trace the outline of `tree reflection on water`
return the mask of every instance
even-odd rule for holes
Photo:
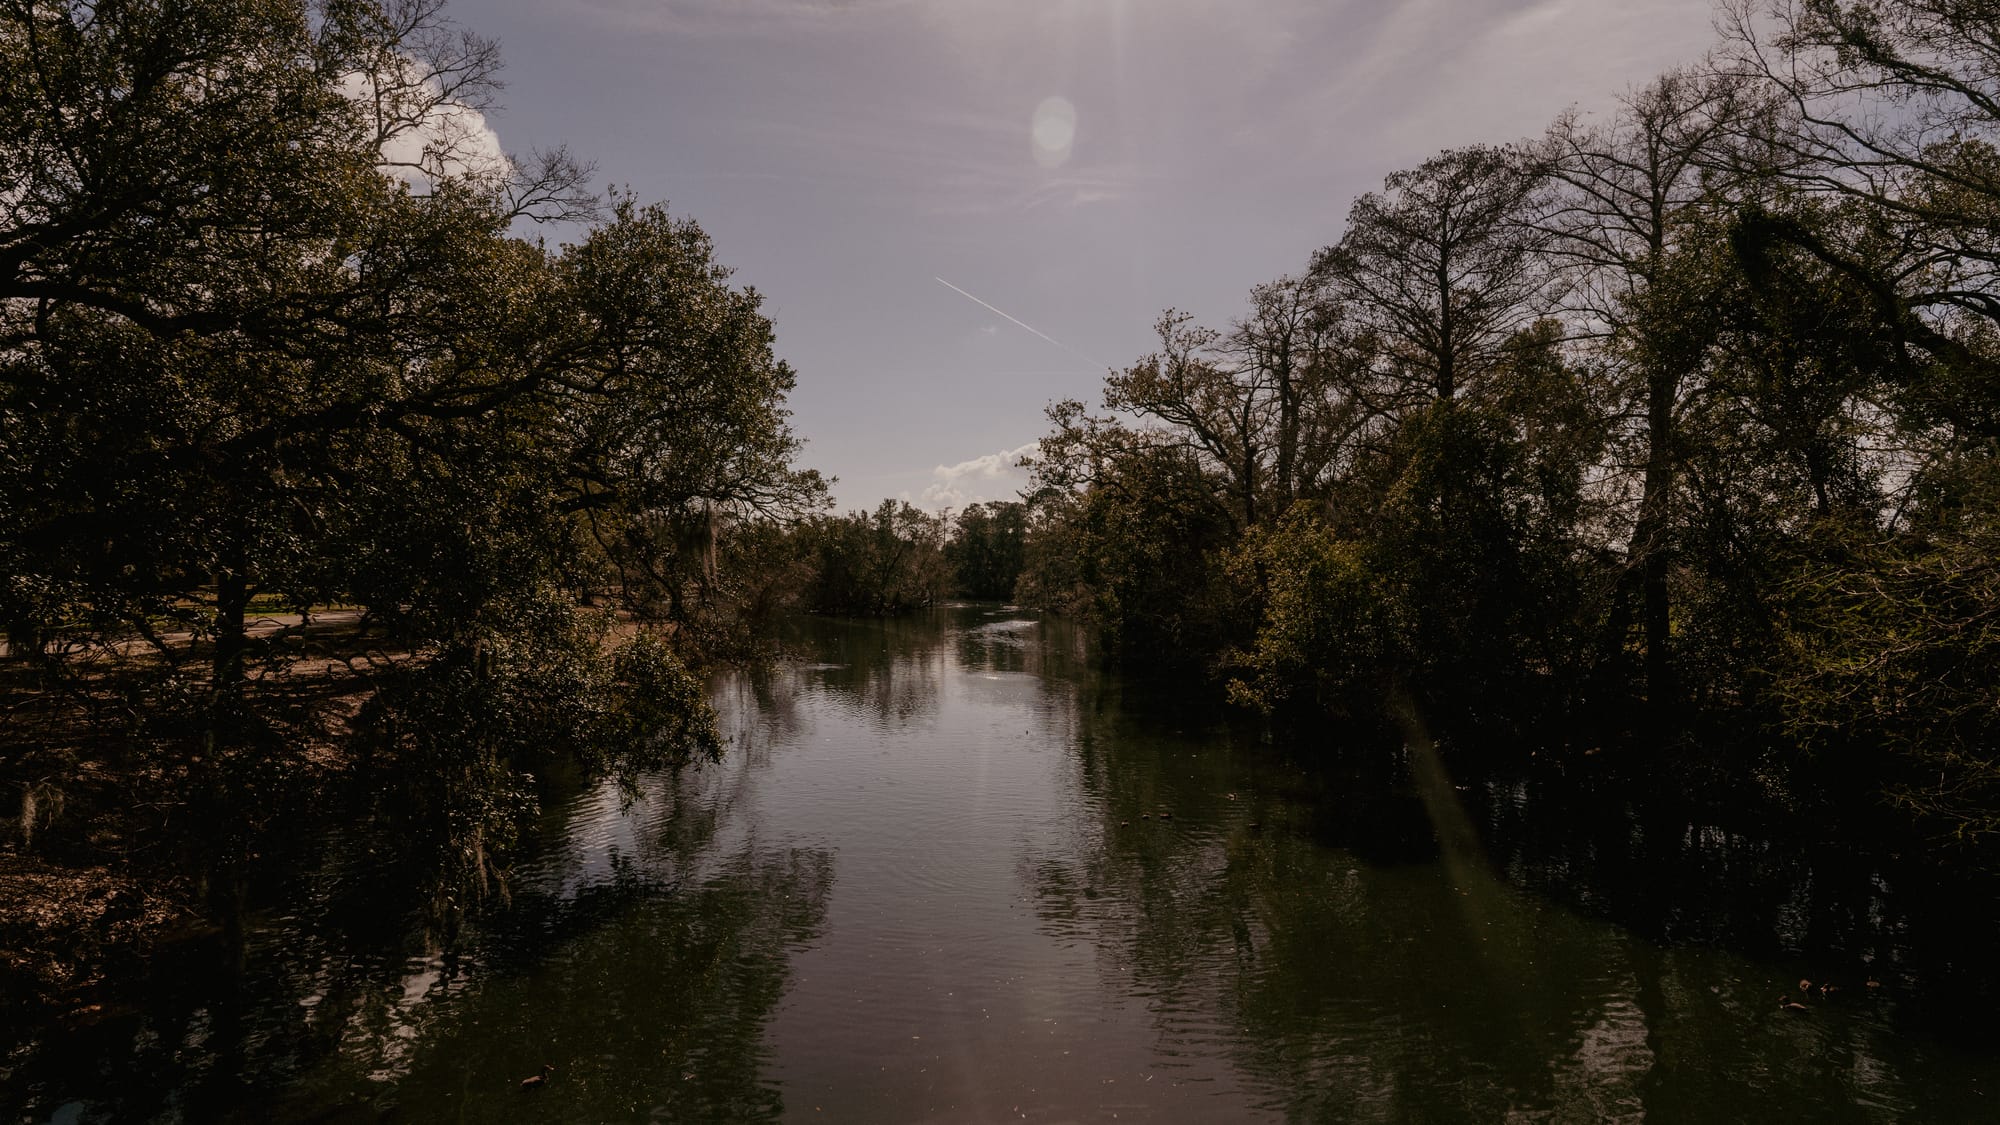
[[[790,956],[819,932],[833,884],[832,855],[820,849],[763,844],[734,813],[764,768],[754,732],[745,731],[733,758],[701,773],[652,779],[641,802],[627,809],[614,787],[581,794],[551,814],[539,847],[514,872],[512,895],[437,951],[424,940],[419,910],[397,891],[392,866],[370,862],[369,826],[355,825],[254,933],[239,977],[197,960],[184,977],[162,972],[157,995],[85,1036],[48,1044],[16,1075],[40,1114],[81,1113],[80,1120],[263,1121],[430,1120],[446,1109],[466,1120],[513,1120],[527,1108],[548,1120],[607,1120],[656,1115],[678,1120],[776,1121],[784,1108],[778,1087],[764,1076],[763,1029],[784,990]],[[525,1095],[519,1081],[553,1064],[547,1084]],[[782,723],[782,706],[759,711]]]
[[[896,622],[797,622],[797,662],[722,678],[713,689],[730,744],[722,762],[654,781],[635,805],[610,786],[555,800],[499,901],[437,947],[424,939],[422,889],[368,823],[350,825],[260,922],[240,973],[193,955],[129,1011],[11,1062],[31,1120],[75,1105],[86,1121],[638,1120],[767,1121],[792,1116],[858,1121],[1134,1118],[1168,1121],[1980,1120],[1994,1054],[1962,1012],[1991,1001],[1989,900],[1828,840],[1754,832],[1740,815],[1548,775],[1473,772],[1466,748],[1425,761],[1420,741],[1327,729],[1292,745],[1191,691],[1102,673],[1069,628],[988,605]]]
[[[1948,922],[1843,852],[1724,831],[1634,803],[1578,818],[1539,781],[1481,779],[1453,790],[1476,831],[1472,863],[1449,864],[1395,744],[1334,748],[1309,772],[1251,732],[1134,685],[1089,679],[1073,696],[1073,773],[1095,814],[1068,839],[1029,849],[1024,861],[1046,932],[1095,947],[1107,987],[1144,997],[1162,1054],[1225,1053],[1248,1077],[1260,1106],[1290,1121],[1533,1120],[1888,1120],[1918,1112],[1978,1114],[1983,1063],[1957,1027],[1935,1025],[1910,1008],[1926,976],[1977,971],[1952,955]],[[1798,990],[1801,976],[1837,983],[1833,994]],[[1909,959],[1928,941],[1921,970]]]

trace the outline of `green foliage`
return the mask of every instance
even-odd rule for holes
[[[390,679],[369,701],[358,721],[377,797],[435,858],[438,890],[455,907],[461,893],[485,894],[499,873],[498,863],[524,815],[535,807],[534,775],[567,762],[618,781],[630,795],[648,773],[677,770],[691,761],[715,759],[722,745],[701,682],[660,635],[642,632],[615,646],[608,643],[605,620],[581,616],[559,601],[519,606],[519,621],[462,643]],[[452,915],[441,898],[439,918]]]
[[[1875,776],[1894,798],[1961,840],[1976,842],[2000,832],[2000,537],[1984,529],[1961,538],[1926,544],[1864,544],[1853,557],[1804,567],[1785,589],[1784,651],[1773,688],[1790,735],[1814,754],[1815,764]]]
[[[642,612],[685,623],[695,614],[694,602],[712,602],[720,595],[716,553],[726,524],[750,518],[794,518],[821,507],[826,487],[817,473],[792,469],[800,448],[784,404],[796,374],[773,353],[773,331],[756,292],[728,287],[729,271],[714,261],[708,236],[692,222],[623,198],[614,201],[612,217],[556,261],[559,291],[576,332],[574,356],[557,376],[563,508],[577,514],[591,546],[625,603]]]
[[[618,648],[613,655],[605,729],[590,743],[602,769],[630,780],[642,771],[677,767],[694,758],[717,759],[723,743],[706,704],[707,686],[682,661],[669,643],[655,633],[642,633]]]
[[[796,534],[812,570],[803,601],[812,612],[868,616],[897,615],[933,605],[943,598],[951,581],[945,553],[947,521],[919,510],[906,501],[884,500],[873,513],[853,512],[844,516],[824,515],[805,521]]]
[[[957,514],[944,553],[952,571],[954,591],[965,597],[984,600],[1011,600],[1026,563],[1027,507],[1019,502],[998,501],[971,505]]]
[[[1108,650],[1140,663],[1204,667],[1233,638],[1240,594],[1228,582],[1222,556],[1236,529],[1223,489],[1185,449],[1138,444],[1103,463],[1092,486],[1080,495],[1054,495],[1043,501],[1044,512],[1020,587],[1026,599],[1088,620]]]
[[[734,286],[696,223],[622,196],[602,207],[584,191],[585,170],[559,152],[530,165],[484,158],[458,123],[496,88],[494,46],[449,25],[435,0],[145,0],[63,3],[0,4],[0,608],[13,656],[37,664],[44,683],[79,687],[110,664],[147,659],[121,683],[122,728],[169,776],[183,769],[211,832],[208,866],[222,878],[323,779],[304,760],[338,760],[345,725],[320,695],[370,699],[357,723],[386,794],[447,857],[448,883],[482,882],[539,772],[564,759],[625,781],[719,749],[699,677],[685,665],[727,632],[738,589],[722,544],[738,522],[800,516],[823,503],[824,482],[792,465],[800,450],[784,402],[794,386],[756,292]],[[361,608],[365,623],[338,667],[251,637],[251,605],[304,609],[332,602]],[[616,646],[596,600],[609,591],[623,618],[665,618],[670,628]],[[571,220],[582,237],[557,249],[514,233],[524,220]]]
[[[1444,399],[1412,415],[1355,477],[1342,500],[1356,506],[1335,526],[1306,506],[1295,509],[1277,529],[1246,538],[1231,563],[1238,580],[1264,591],[1256,641],[1237,661],[1248,672],[1230,687],[1236,699],[1269,709],[1302,696],[1345,713],[1380,713],[1393,692],[1413,693],[1436,718],[1504,711],[1519,722],[1536,714],[1536,699],[1569,691],[1586,674],[1587,647],[1580,646],[1583,569],[1566,518],[1576,509],[1575,463],[1564,463],[1566,449],[1537,450],[1496,410]]]
[[[1395,608],[1364,543],[1341,538],[1307,507],[1300,506],[1271,528],[1256,531],[1230,556],[1231,575],[1239,585],[1263,589],[1263,613],[1253,646],[1234,657],[1229,692],[1235,702],[1268,711],[1312,706],[1343,715],[1376,715],[1393,689],[1406,647],[1398,628]]]

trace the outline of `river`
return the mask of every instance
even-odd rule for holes
[[[605,1122],[1966,1121],[1995,1119],[1996,1056],[1979,957],[1992,936],[1967,935],[1936,888],[1832,845],[1796,843],[1572,793],[1561,805],[1530,778],[1458,779],[1410,749],[1271,744],[1254,725],[1196,698],[1103,673],[1064,627],[998,606],[955,606],[913,621],[797,623],[796,661],[719,680],[713,696],[730,743],[722,762],[651,782],[635,801],[607,785],[553,801],[511,876],[509,897],[435,954],[392,918],[371,918],[367,867],[349,862],[302,881],[288,905],[260,919],[242,977],[223,990],[196,979],[162,988],[124,1019],[11,1059],[22,1121]]]

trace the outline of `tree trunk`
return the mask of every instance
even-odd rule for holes
[[[1298,424],[1298,402],[1292,379],[1291,363],[1288,357],[1278,365],[1277,385],[1280,413],[1275,479],[1278,499],[1277,509],[1281,513],[1287,510],[1295,498],[1294,465],[1297,454]]]
[[[218,704],[238,702],[241,698],[244,678],[245,637],[249,586],[240,568],[231,568],[218,577],[214,651],[212,660],[213,692]]]
[[[1648,376],[1648,453],[1640,515],[1634,538],[1634,549],[1641,553],[1647,697],[1656,728],[1664,732],[1675,721],[1677,693],[1671,658],[1671,620],[1668,581],[1670,559],[1667,551],[1668,511],[1673,484],[1672,427],[1675,381],[1671,376],[1656,373]]]

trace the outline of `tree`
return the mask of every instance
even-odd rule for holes
[[[1028,527],[1026,505],[1016,501],[995,501],[968,506],[957,514],[944,552],[953,572],[955,589],[966,597],[989,600],[1011,600],[1025,564],[1025,552]]]
[[[946,552],[947,522],[904,501],[886,499],[871,513],[855,511],[845,515],[820,515],[804,522],[797,531],[814,571],[806,595],[807,606],[816,612],[872,616],[896,615],[933,606],[945,595],[950,578]]]
[[[731,287],[698,226],[624,199],[576,245],[556,252],[514,234],[521,220],[594,217],[581,166],[558,152],[527,165],[498,155],[472,113],[494,84],[495,51],[443,21],[437,0],[0,0],[0,415],[0,604],[11,640],[59,676],[68,657],[151,656],[69,684],[79,693],[116,690],[134,776],[185,779],[158,807],[200,809],[177,823],[228,826],[200,839],[219,897],[241,891],[254,836],[277,825],[280,799],[321,775],[300,762],[346,725],[384,793],[400,793],[477,875],[484,847],[528,793],[524,775],[559,754],[626,779],[716,748],[684,630],[614,644],[602,615],[576,606],[599,552],[658,571],[667,600],[715,579],[704,545],[726,517],[815,507],[822,484],[790,464],[798,450],[783,403],[795,377],[775,356],[756,293]],[[351,722],[332,723],[307,697],[334,678],[280,645],[251,642],[250,607],[272,599],[301,612],[332,599],[362,606],[371,650],[343,691],[370,699]]]
[[[621,587],[636,606],[663,596],[668,618],[685,622],[688,590],[713,586],[715,541],[724,522],[755,517],[796,518],[822,505],[826,486],[817,473],[792,468],[801,444],[791,430],[785,402],[797,376],[773,351],[774,332],[755,291],[732,288],[706,234],[693,222],[625,198],[614,201],[611,217],[556,260],[559,298],[569,333],[550,379],[566,449],[564,506],[585,520],[592,540],[621,574]]]
[[[1313,270],[1377,347],[1378,365],[1365,397],[1376,413],[1390,414],[1433,399],[1448,400],[1468,391],[1479,394],[1505,342],[1544,313],[1548,277],[1538,252],[1546,236],[1526,220],[1539,180],[1538,171],[1517,153],[1502,149],[1475,147],[1444,152],[1414,170],[1390,175],[1382,193],[1368,193],[1353,205],[1342,240],[1314,256]]]
[[[1193,324],[1191,315],[1168,309],[1154,325],[1161,348],[1104,382],[1104,406],[1163,424],[1150,435],[1151,440],[1179,445],[1227,481],[1227,500],[1241,528],[1256,524],[1260,513],[1259,496],[1275,442],[1270,423],[1274,402],[1273,370],[1260,365],[1236,363],[1216,350],[1221,334]]]
[[[270,334],[307,330],[331,297],[244,283],[243,256],[272,248],[294,266],[320,258],[320,276],[364,283],[357,271],[343,271],[356,209],[379,197],[385,172],[422,175],[432,190],[475,187],[508,216],[578,218],[590,205],[580,186],[587,171],[559,151],[524,165],[493,153],[477,164],[466,116],[493,90],[498,59],[491,43],[458,31],[443,19],[441,0],[298,4],[265,0],[7,0],[0,8],[0,101],[11,108],[0,128],[0,178],[11,185],[0,227],[0,296],[17,315],[42,302],[62,302],[114,313],[159,334],[229,327]],[[301,239],[316,239],[318,253],[288,256]],[[31,317],[8,322],[13,333],[33,326]]]
[[[1265,413],[1272,432],[1265,440],[1271,451],[1268,513],[1283,514],[1297,499],[1322,497],[1330,474],[1340,468],[1354,438],[1370,421],[1350,389],[1369,357],[1353,338],[1352,326],[1323,278],[1310,274],[1257,285],[1250,293],[1250,312],[1233,323],[1221,346],[1238,368],[1254,374],[1246,382],[1269,387],[1273,408]]]
[[[1804,250],[1860,285],[1896,343],[1901,361],[1893,373],[1951,426],[1989,438],[2000,436],[2000,369],[1985,341],[2000,323],[2000,300],[1994,293],[2000,253],[1992,234],[2000,202],[2000,49],[1993,33],[1995,14],[1987,0],[1901,0],[1857,3],[1846,0],[1733,0],[1726,10],[1730,66],[1770,90],[1787,112],[1759,137],[1788,179],[1810,191],[1854,200],[1870,215],[1871,238],[1862,245],[1844,243],[1775,215],[1755,215],[1745,232],[1747,251],[1780,242]]]
[[[1575,706],[1592,669],[1585,631],[1603,605],[1580,528],[1587,526],[1581,494],[1586,475],[1605,449],[1588,386],[1566,362],[1554,324],[1519,335],[1496,360],[1493,400],[1441,399],[1401,416],[1355,458],[1325,513],[1300,507],[1278,526],[1250,534],[1229,557],[1237,588],[1255,591],[1256,637],[1231,662],[1242,673],[1231,687],[1237,699],[1269,708],[1307,700],[1348,714],[1380,716],[1392,695],[1416,699],[1433,718],[1526,721],[1551,709]]]
[[[1028,601],[1079,617],[1091,626],[1107,653],[1134,663],[1196,669],[1208,664],[1242,628],[1239,594],[1227,583],[1222,554],[1241,532],[1228,490],[1190,445],[1091,418],[1074,402],[1054,404],[1048,412],[1055,427],[1033,463],[1035,530],[1020,588]]]
[[[1329,473],[1349,454],[1351,441],[1371,420],[1351,391],[1357,369],[1365,364],[1366,349],[1357,345],[1342,309],[1320,277],[1285,278],[1253,288],[1250,313],[1233,322],[1226,333],[1197,326],[1189,314],[1168,309],[1155,324],[1160,349],[1104,381],[1104,408],[1142,420],[1139,430],[1126,431],[1103,419],[1086,425],[1079,405],[1069,419],[1082,427],[1065,431],[1079,440],[1149,443],[1179,445],[1211,472],[1241,530],[1280,516],[1296,500],[1322,494]]]
[[[429,0],[306,7],[239,0],[57,4],[17,0],[0,8],[8,123],[0,128],[0,161],[17,185],[0,220],[0,330],[11,463],[42,485],[24,494],[47,503],[12,506],[7,534],[36,589],[69,589],[99,634],[174,620],[214,638],[213,684],[225,704],[239,693],[245,607],[257,587],[298,590],[316,583],[305,560],[361,468],[345,458],[386,432],[408,438],[428,424],[475,416],[535,382],[522,316],[507,316],[478,343],[472,339],[517,289],[525,255],[504,236],[511,219],[578,215],[582,169],[558,154],[530,173],[508,160],[468,168],[464,135],[439,126],[492,86],[493,52],[482,40],[454,33]],[[430,174],[422,193],[398,179],[389,149],[416,144],[410,167]],[[32,416],[53,412],[62,427],[43,427]],[[187,611],[206,601],[206,621]]]
[[[1711,292],[1667,282],[1672,257],[1694,234],[1714,233],[1702,225],[1705,216],[1730,201],[1715,171],[1728,165],[1730,151],[1754,111],[1754,99],[1741,80],[1698,70],[1673,70],[1621,99],[1617,112],[1605,124],[1592,124],[1574,110],[1557,119],[1537,150],[1537,163],[1556,188],[1539,218],[1548,252],[1572,280],[1566,291],[1572,313],[1620,376],[1634,424],[1625,440],[1642,475],[1627,555],[1639,579],[1648,692],[1662,721],[1673,712],[1672,613],[1669,582],[1680,410],[1713,328]]]

